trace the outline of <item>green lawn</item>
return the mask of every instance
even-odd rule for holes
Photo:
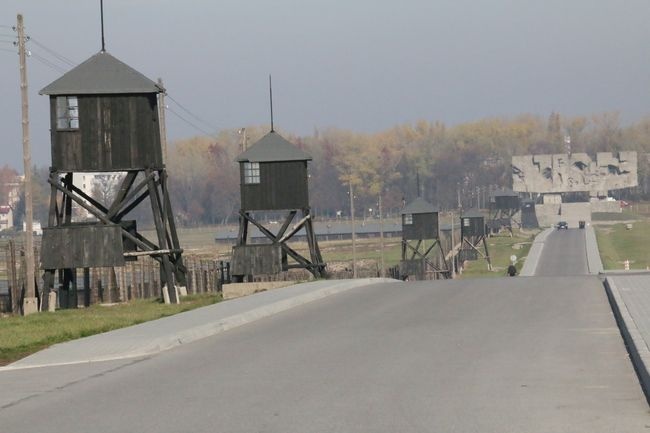
[[[164,304],[157,300],[140,300],[108,307],[97,305],[82,309],[59,310],[53,313],[39,313],[24,317],[19,316],[5,317],[0,320],[0,365],[5,365],[54,344],[133,325],[190,310],[215,303],[220,301],[220,295],[214,294],[189,295],[183,298],[181,304],[175,305]]]
[[[637,221],[632,224],[632,229],[627,229],[626,224],[619,224],[595,226],[599,249],[604,268],[607,270],[620,270],[624,269],[623,261],[630,260],[630,269],[646,269],[650,264],[650,221]]]
[[[506,267],[510,264],[510,256],[514,255],[518,257],[516,267],[520,271],[526,257],[537,232],[533,232],[525,233],[515,230],[513,237],[505,236],[492,237],[487,239],[489,253],[492,265],[492,271],[487,270],[487,263],[483,258],[475,261],[467,261],[465,270],[463,271],[462,278],[488,277],[496,277],[505,276]]]
[[[351,240],[339,241],[319,242],[324,261],[327,263],[334,262],[351,262],[353,257]],[[374,238],[370,239],[358,239],[356,242],[356,260],[374,260],[379,262],[381,258],[380,242],[379,238]],[[384,260],[387,267],[394,266],[399,263],[401,256],[401,238],[385,238],[384,243]],[[306,251],[306,243],[304,248]]]

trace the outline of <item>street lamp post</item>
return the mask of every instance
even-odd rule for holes
[[[454,224],[454,213],[452,209],[451,212],[451,249],[452,253],[451,258],[451,278],[454,279],[455,277],[455,265],[456,261],[455,248]]]
[[[353,278],[357,278],[356,253],[356,238],[355,227],[354,204],[354,196],[352,184],[350,180],[349,185],[350,204],[351,220],[351,224],[352,246],[352,266]]]
[[[381,271],[380,275],[382,278],[385,277],[385,267],[384,244],[384,237],[383,214],[382,193],[381,190],[378,199],[378,206],[380,222],[380,247],[381,267]]]

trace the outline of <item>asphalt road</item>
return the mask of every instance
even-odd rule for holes
[[[546,239],[542,255],[537,268],[536,275],[543,276],[567,276],[588,275],[587,256],[585,246],[585,229],[571,228],[570,229],[554,230]]]
[[[584,231],[573,229],[549,234],[535,277],[382,284],[359,288],[145,359],[0,372],[0,432],[24,432],[258,432],[299,433],[320,432],[595,432],[637,433],[650,430],[648,406],[631,365],[600,281],[587,274]]]
[[[0,373],[0,394],[7,393],[0,400],[0,432],[25,432],[248,432],[308,433],[313,432],[482,432],[544,432],[637,433],[650,430],[648,407],[629,360],[599,280],[593,277],[521,277],[513,278],[384,284],[354,289],[147,359]]]

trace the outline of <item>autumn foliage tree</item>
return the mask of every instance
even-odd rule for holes
[[[571,151],[592,153],[604,151],[636,150],[639,154],[639,187],[623,191],[626,197],[634,199],[650,199],[650,164],[646,155],[650,154],[650,117],[624,126],[618,113],[604,113],[588,116],[563,116],[559,113],[551,113],[548,117],[522,115],[511,118],[491,118],[450,126],[438,121],[421,121],[396,126],[381,132],[363,133],[332,128],[321,131],[317,130],[310,136],[299,136],[283,131],[283,136],[314,157],[309,166],[310,202],[316,218],[333,217],[339,209],[349,213],[349,185],[355,190],[357,211],[375,207],[381,194],[386,213],[395,215],[400,209],[403,199],[409,201],[417,195],[417,173],[423,198],[444,208],[456,207],[459,203],[466,208],[484,204],[489,189],[511,186],[511,156],[516,155],[565,152],[565,135],[571,136]],[[183,225],[212,224],[234,222],[239,208],[239,168],[234,159],[242,152],[243,137],[235,130],[224,130],[214,137],[198,136],[171,143],[167,165],[172,203],[179,223]],[[252,144],[268,131],[263,127],[247,127],[248,142]],[[42,181],[43,214],[47,214],[47,185],[45,169]],[[0,177],[16,175],[7,166],[0,170]]]

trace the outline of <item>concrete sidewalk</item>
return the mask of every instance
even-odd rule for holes
[[[650,403],[650,274],[623,275],[611,275],[606,277],[605,285],[612,308],[636,371],[647,399]]]
[[[325,280],[295,285],[223,302],[138,325],[55,345],[0,369],[4,370],[84,363],[142,357],[147,356],[204,338],[319,299],[358,287],[387,282],[396,282],[396,280],[379,278],[349,280]]]

